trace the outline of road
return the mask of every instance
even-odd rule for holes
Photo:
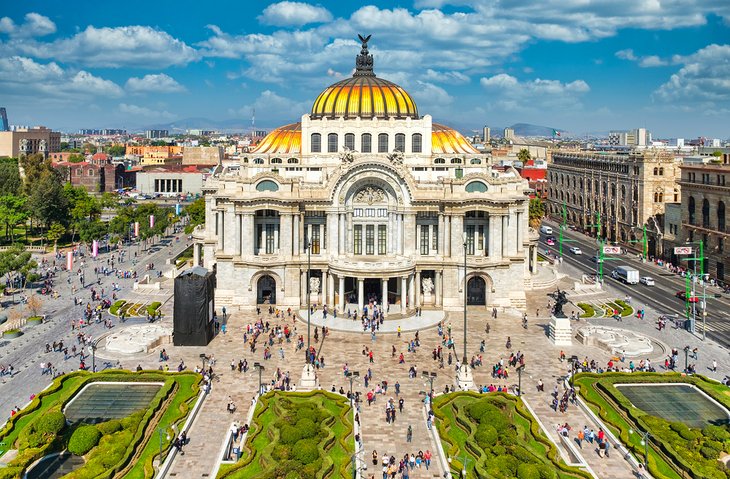
[[[651,305],[663,314],[675,314],[685,317],[684,301],[676,297],[676,293],[685,290],[685,279],[651,262],[641,262],[634,254],[625,254],[612,257],[607,255],[604,264],[604,284],[610,284],[622,293],[631,297],[633,305],[640,307],[641,302]],[[708,286],[706,291],[707,315],[707,337],[726,347],[730,346],[730,296],[721,292],[719,288]],[[597,249],[596,240],[579,232],[567,229],[563,235],[564,239],[563,250],[564,261],[577,267],[587,274],[596,274],[596,263],[591,260]],[[617,265],[628,265],[640,271],[640,276],[652,276],[656,284],[652,287],[641,284],[635,285],[627,285],[610,277],[610,273]],[[540,244],[540,251],[550,250],[553,255],[559,255],[559,245],[549,246],[544,242],[548,236],[541,233]],[[698,306],[696,334],[702,336],[701,314]],[[574,255],[569,250],[573,245],[581,248],[583,255]],[[547,221],[545,223],[553,227],[553,236],[558,237],[556,223]],[[695,294],[701,298],[702,288],[698,284]]]

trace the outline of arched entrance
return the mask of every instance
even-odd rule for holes
[[[264,275],[257,280],[257,304],[276,304],[276,282],[270,275]]]
[[[467,285],[467,305],[486,305],[486,283],[484,279],[478,276],[476,276],[469,279]]]

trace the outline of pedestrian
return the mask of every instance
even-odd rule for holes
[[[406,437],[408,443],[412,442],[412,426],[410,425],[408,425]]]
[[[584,430],[579,430],[579,431],[576,438],[576,442],[577,442],[579,447],[582,449],[582,445],[584,438],[585,440],[585,435],[583,431]]]
[[[712,361],[712,366],[711,370],[714,372],[718,371],[717,370],[717,361],[715,360]]]

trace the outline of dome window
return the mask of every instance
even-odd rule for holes
[[[435,164],[445,164],[445,159],[443,158],[436,158],[434,161]]]
[[[451,160],[451,164],[461,164],[462,162],[463,161],[459,158],[452,158]]]
[[[289,158],[287,161],[288,164],[298,164],[299,162],[297,158]]]
[[[336,153],[338,150],[338,135],[335,133],[332,133],[328,134],[328,152],[331,153]]]
[[[275,182],[271,180],[263,180],[256,185],[256,190],[260,192],[268,191],[275,192],[279,190],[279,185]]]
[[[355,135],[352,133],[346,133],[344,137],[344,147],[349,150],[354,150],[355,148]]]
[[[395,150],[399,151],[400,152],[405,152],[405,134],[399,133],[395,135]]]
[[[382,133],[378,135],[378,153],[388,153],[388,134],[386,133]]]
[[[487,192],[487,188],[486,184],[480,181],[474,181],[467,184],[465,190],[469,193],[483,193]]]
[[[271,165],[272,164],[281,164],[282,162],[281,158],[274,158],[270,160]]]
[[[422,153],[422,135],[419,133],[414,133],[412,136],[412,152],[415,153]]]
[[[372,151],[372,135],[369,133],[364,133],[361,137],[361,152],[364,153],[371,153]]]
[[[253,160],[253,164],[258,165],[262,165],[264,164],[264,160],[261,158],[256,158]]]
[[[482,163],[482,160],[478,158],[473,158],[472,160],[471,158],[470,164],[474,165],[478,165]]]
[[[310,147],[312,153],[320,153],[321,151],[321,134],[317,133],[313,133],[311,136]]]

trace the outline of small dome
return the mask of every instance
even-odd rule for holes
[[[410,95],[401,87],[389,81],[377,78],[373,71],[373,56],[368,52],[367,43],[370,37],[358,36],[362,42],[362,48],[360,53],[356,58],[356,70],[352,77],[331,85],[321,92],[315,101],[311,111],[311,118],[316,119],[326,118],[333,119],[343,117],[347,119],[353,119],[358,117],[366,119],[377,118],[387,119],[392,117],[397,119],[410,118],[418,119],[418,113],[416,104]]]
[[[478,154],[479,152],[465,137],[455,130],[443,125],[437,123],[433,123],[432,128],[432,154]]]
[[[298,154],[301,150],[301,123],[297,122],[277,128],[269,133],[254,150],[253,153],[270,154]]]

